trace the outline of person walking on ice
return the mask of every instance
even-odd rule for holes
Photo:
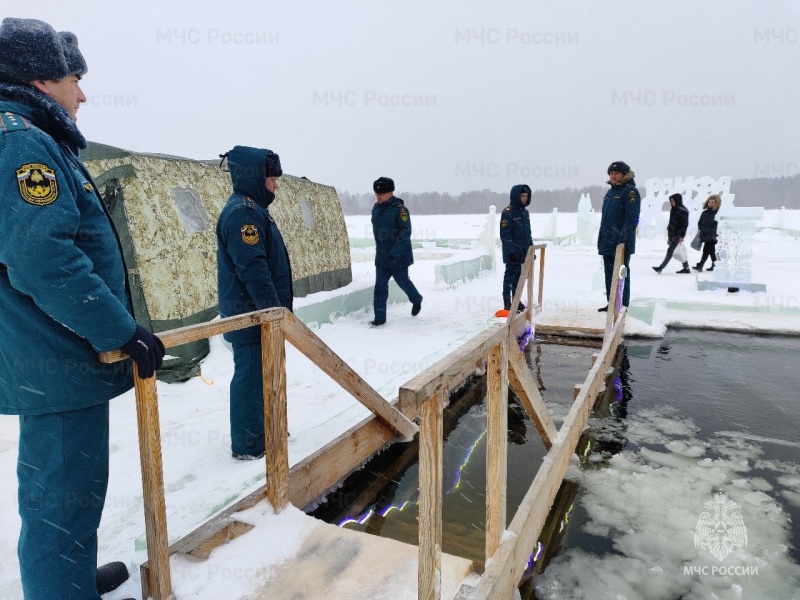
[[[375,328],[386,324],[386,312],[389,280],[393,277],[398,285],[405,293],[412,304],[411,315],[416,316],[420,311],[423,298],[408,276],[408,268],[414,261],[410,238],[412,229],[409,211],[405,206],[403,200],[394,196],[395,187],[393,179],[381,176],[372,184],[376,199],[371,218],[376,246],[375,264],[376,270],[376,280],[374,290],[374,319],[368,323]]]

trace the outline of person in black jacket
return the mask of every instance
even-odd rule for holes
[[[267,308],[282,307],[292,310],[293,300],[292,276],[288,253],[279,230],[268,209],[275,197],[282,171],[279,156],[270,150],[237,146],[225,154],[233,185],[233,191],[221,213],[216,227],[219,310],[223,318]],[[225,333],[224,338],[233,346],[234,374],[230,384],[230,412],[231,448],[233,457],[240,460],[260,458],[265,451],[261,337],[260,328],[256,326]]]
[[[528,248],[533,245],[530,222],[530,218],[527,208],[530,202],[531,194],[531,189],[528,185],[522,184],[513,186],[510,195],[510,205],[503,210],[500,225],[500,236],[502,244],[502,252],[505,268],[502,293],[505,310],[510,310],[511,302],[520,278],[522,264],[525,260]],[[519,310],[524,310],[526,305],[519,303]]]
[[[652,267],[659,275],[672,258],[675,250],[679,243],[683,242],[685,237],[689,222],[689,211],[683,204],[682,196],[679,192],[668,197],[671,205],[670,216],[667,228],[668,242],[668,249],[665,257],[660,266]],[[687,261],[683,261],[683,268],[676,273],[690,273],[689,264]]]
[[[717,258],[715,250],[717,239],[717,225],[716,216],[721,204],[721,197],[716,194],[711,194],[703,205],[703,211],[699,219],[698,226],[698,231],[700,240],[703,244],[702,257],[699,263],[693,267],[697,271],[702,271],[705,261],[710,257],[712,262],[707,271],[713,271]]]
[[[413,254],[410,240],[411,234],[411,224],[409,212],[402,200],[393,195],[395,188],[393,179],[381,177],[373,183],[373,189],[376,195],[376,203],[373,207],[371,218],[376,245],[375,265],[376,269],[376,281],[374,289],[374,318],[369,324],[375,327],[385,324],[389,280],[393,277],[398,285],[406,294],[412,304],[411,316],[416,316],[420,311],[423,298],[409,278],[408,269],[413,262]]]

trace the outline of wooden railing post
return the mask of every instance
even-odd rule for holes
[[[620,272],[621,266],[624,265],[624,251],[625,246],[621,243],[616,246],[615,257],[612,279],[609,292],[609,299],[608,308],[606,316],[606,322],[604,339],[612,330],[618,314]]]
[[[143,587],[148,586],[149,596],[156,600],[167,600],[172,597],[171,576],[169,566],[168,540],[163,478],[163,470],[158,409],[158,402],[155,376],[145,379],[138,377],[138,367],[134,364],[134,382],[139,440],[147,550],[150,565],[147,582],[142,582]]]
[[[508,405],[508,356],[509,350],[508,339],[490,349],[487,367],[487,384],[488,404],[487,427],[487,461],[485,551],[487,561],[494,554],[499,546],[502,533],[506,529],[507,443]],[[511,351],[518,351],[515,346]]]
[[[443,432],[443,411],[445,390],[440,389],[422,405],[419,438],[419,527],[418,600],[440,600],[441,594],[442,514]]]
[[[545,259],[545,255],[546,247],[542,246],[540,249],[539,276],[538,291],[538,300],[539,306],[543,308],[543,294]]]
[[[289,472],[288,457],[288,436],[286,390],[286,363],[282,319],[261,324],[261,330],[265,442],[266,482],[266,497],[277,514],[288,504],[288,476]]]

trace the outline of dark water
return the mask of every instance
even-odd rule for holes
[[[589,429],[577,445],[583,469],[603,469],[615,454],[644,447],[659,452],[672,438],[648,440],[626,434],[627,424],[655,409],[692,422],[697,440],[711,440],[707,456],[715,459],[713,439],[758,440],[760,465],[783,461],[790,466],[800,465],[800,342],[795,338],[741,335],[679,329],[656,341],[627,340],[619,351],[605,391],[596,402]],[[486,443],[485,379],[480,379],[453,395],[445,416],[443,551],[475,560],[477,573],[483,570]],[[345,481],[313,514],[326,521],[413,544],[417,543],[418,470],[416,442],[394,445]],[[613,537],[588,533],[584,526],[589,519],[583,503],[583,490],[577,482],[565,481],[556,499],[519,591],[524,599],[536,598],[533,580],[559,554],[572,549],[604,557],[615,553]],[[572,405],[574,384],[582,383],[590,367],[594,348],[541,343],[536,339],[526,351],[526,358],[558,427]],[[509,414],[507,515],[510,523],[546,452],[534,427],[510,392]],[[789,552],[794,561],[800,563],[800,509],[786,501],[780,502],[794,526]],[[757,477],[780,490],[775,470],[752,464],[744,477]]]

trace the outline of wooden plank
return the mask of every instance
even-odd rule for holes
[[[546,245],[542,245],[540,248],[539,278],[538,297],[538,304],[543,307],[543,291],[544,279],[545,257]]]
[[[533,289],[535,258],[535,251],[531,248],[532,260],[530,266],[530,270],[527,277],[527,301],[526,314],[529,322],[532,322],[534,314]]]
[[[284,332],[287,340],[356,399],[397,431],[406,440],[411,440],[419,428],[397,409],[389,403],[303,323],[292,314],[287,312],[284,321]]]
[[[534,252],[534,248],[530,247],[526,253],[526,257],[521,268],[521,275],[513,296],[509,312],[510,316],[516,314],[526,282],[532,272],[532,267]]]
[[[523,407],[539,433],[547,449],[551,448],[557,435],[558,431],[546,406],[526,362],[524,360],[521,352],[515,346],[509,348],[508,356],[510,381],[513,389]]]
[[[499,545],[502,534],[506,527],[507,467],[508,405],[508,354],[518,352],[516,347],[509,349],[507,339],[489,351],[487,370],[487,468],[486,501],[485,554],[487,561],[494,553]]]
[[[371,415],[300,462],[291,467],[289,477],[289,498],[293,505],[302,508],[312,503],[387,444],[394,438],[394,431],[373,415]],[[210,520],[178,540],[169,547],[169,554],[180,553],[191,554],[195,548],[213,538],[219,539],[220,533],[226,529],[234,514],[252,507],[266,497],[266,484],[254,491],[225,509]],[[142,572],[146,573],[149,566],[146,561],[142,567]]]
[[[570,332],[588,334],[600,337],[603,337],[604,333],[604,329],[600,328],[569,326],[548,325],[539,323],[536,324],[536,334],[563,335],[568,335]]]
[[[289,312],[284,308],[271,308],[209,322],[192,325],[163,332],[157,334],[166,348],[172,347],[204,339],[224,333],[282,319],[285,313]],[[99,362],[104,363],[113,363],[129,357],[120,350],[99,353]]]
[[[243,534],[253,529],[255,525],[236,520],[232,520],[227,525],[220,529],[211,537],[204,540],[189,551],[189,554],[201,559],[207,559],[214,549],[228,543]]]
[[[488,354],[489,350],[507,336],[506,324],[498,323],[491,326],[430,367],[407,382],[400,389],[400,403],[405,408],[412,405],[419,406],[440,390],[448,390],[453,386],[462,381],[455,381],[468,371],[469,367]]]
[[[261,325],[262,361],[265,439],[266,495],[276,514],[281,512],[289,502],[288,493],[288,431],[286,385],[286,368],[285,345],[281,321],[272,321]]]
[[[168,541],[163,479],[163,469],[156,383],[156,376],[141,380],[138,374],[138,366],[134,365],[134,384],[136,403],[142,480],[144,515],[148,559],[152,567],[141,581],[144,598],[151,596],[154,600],[167,600],[172,597],[171,577],[169,566]]]
[[[580,384],[576,384],[573,389],[573,400],[576,401],[582,389],[582,387]]]
[[[616,246],[615,256],[608,308],[606,315],[605,336],[609,334],[617,317],[617,308],[619,293],[619,279],[620,268],[624,263],[624,244],[621,243]]]
[[[511,535],[502,541],[498,550],[487,564],[484,574],[474,589],[463,585],[457,597],[464,600],[487,600],[510,599],[524,571],[532,549],[538,538],[573,454],[592,405],[619,344],[626,311],[622,309],[616,323],[615,333],[607,338],[598,360],[589,372],[580,394],[574,403],[563,424],[555,441],[518,509],[508,529]]]
[[[418,577],[418,600],[441,600],[442,510],[443,436],[443,411],[445,391],[440,389],[435,395],[422,405],[421,414],[419,465],[419,550]]]

